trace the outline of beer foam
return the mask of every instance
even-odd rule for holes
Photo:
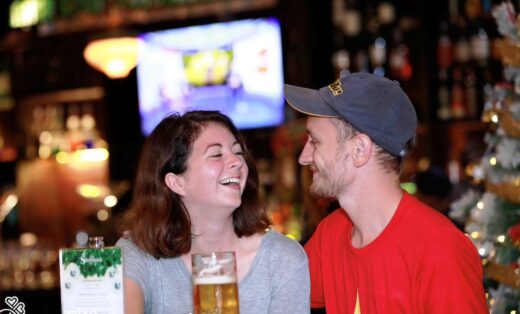
[[[225,284],[236,283],[236,277],[232,276],[212,276],[208,277],[200,277],[194,278],[194,284],[199,285],[220,284]]]

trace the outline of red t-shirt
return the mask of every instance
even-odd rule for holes
[[[326,307],[327,314],[355,314],[357,297],[360,313],[411,313],[415,314],[426,313],[488,313],[482,281],[483,276],[481,261],[473,243],[442,214],[405,193],[396,212],[388,225],[378,237],[368,245],[360,249],[354,248],[351,243],[352,224],[344,210],[338,209],[323,220],[305,247],[309,260],[311,279],[311,307],[316,308]]]

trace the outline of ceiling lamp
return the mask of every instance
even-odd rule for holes
[[[140,51],[142,43],[140,39],[136,37],[116,37],[114,38],[103,38],[94,40],[88,43],[83,53],[85,59],[89,65],[105,74],[112,79],[122,78],[126,77],[137,64],[139,59]]]

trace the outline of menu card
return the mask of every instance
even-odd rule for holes
[[[62,314],[86,313],[107,314],[124,314],[123,281],[122,260],[121,249],[116,247],[108,247],[104,248],[70,249],[60,249],[60,283]]]

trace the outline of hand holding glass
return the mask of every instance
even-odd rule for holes
[[[239,314],[238,290],[236,268],[236,260],[234,252],[215,252],[211,253],[192,254],[192,272],[193,284],[194,306],[195,314]]]

